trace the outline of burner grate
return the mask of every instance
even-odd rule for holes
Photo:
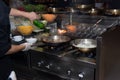
[[[87,60],[89,62],[90,60],[90,63],[92,59],[92,62],[95,62],[96,58],[96,50],[93,51],[89,53],[83,53],[78,49],[69,44],[65,44],[57,46],[49,46],[45,44],[43,45],[45,46],[40,46],[38,47],[43,49],[43,51],[41,51],[50,55],[54,55],[59,57],[63,57],[72,58],[78,60],[76,59],[84,61],[85,60],[86,61]],[[88,58],[86,59],[84,58]]]

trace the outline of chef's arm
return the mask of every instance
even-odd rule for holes
[[[6,54],[7,56],[7,54],[11,54],[21,51],[29,51],[27,50],[31,49],[32,44],[30,43],[24,42],[26,43],[23,43],[19,45],[11,45],[11,47]]]
[[[6,55],[11,54],[13,54],[17,52],[22,51],[25,47],[25,45],[11,45],[11,47],[7,53],[6,54]]]
[[[11,16],[20,16],[30,19],[30,20],[39,19],[39,15],[38,15],[34,12],[29,12],[21,11],[17,9],[13,8],[11,8],[10,13]]]

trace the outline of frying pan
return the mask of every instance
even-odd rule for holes
[[[72,41],[71,42],[72,46],[73,46],[79,49],[81,52],[86,53],[87,53],[96,49],[97,45],[97,44],[96,40],[92,39],[76,39]]]
[[[70,41],[70,38],[68,36],[58,35],[50,35],[52,36],[43,37],[42,40],[43,42],[50,46],[58,46],[66,43]]]

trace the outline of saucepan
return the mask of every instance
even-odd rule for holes
[[[49,13],[60,13],[61,10],[62,12],[62,8],[50,7],[47,9],[48,14]]]
[[[104,13],[104,10],[103,9],[93,8],[91,9],[87,12],[91,15],[99,15]]]
[[[76,5],[75,6],[75,7],[81,10],[90,10],[93,6],[94,8],[94,5],[88,4],[89,5],[85,4],[78,4]]]
[[[96,49],[97,45],[97,44],[96,40],[92,39],[76,39],[71,41],[72,46],[74,46],[74,47],[79,49],[80,51],[84,53],[88,53]]]
[[[68,36],[58,35],[49,35],[51,36],[43,37],[42,40],[43,42],[50,46],[58,46],[66,43],[70,41],[70,38]]]
[[[116,16],[120,16],[120,9],[107,9],[105,12],[106,15]]]
[[[65,8],[65,11],[72,13],[79,13],[81,11],[77,8],[72,7],[69,7]]]

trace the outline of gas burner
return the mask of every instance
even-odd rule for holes
[[[85,53],[77,52],[73,54],[76,55],[79,57],[86,57],[95,59],[96,54],[95,56],[95,54],[91,52],[92,53]]]
[[[96,63],[96,60],[92,58],[84,57],[78,57],[77,60],[87,63],[94,64]]]
[[[94,64],[96,60],[96,56],[95,51],[88,53],[83,53],[79,51],[79,50],[72,47],[69,47],[66,51],[62,51],[64,52],[58,55],[60,57],[67,57],[72,58],[77,60],[77,59],[85,62]]]
[[[45,50],[43,52],[50,54],[57,55],[63,54],[65,51],[69,49],[70,45],[66,44],[68,45],[64,45],[54,46],[50,46],[46,45],[41,47]]]
[[[91,58],[95,58],[96,54],[95,53],[96,50],[93,51],[88,53],[84,53],[80,51],[77,51],[79,52],[74,54],[80,55],[77,57],[86,57]]]
[[[50,51],[56,51],[57,52],[58,51],[65,50],[65,48],[66,48],[70,45],[61,45],[59,46],[47,46],[45,50]]]

